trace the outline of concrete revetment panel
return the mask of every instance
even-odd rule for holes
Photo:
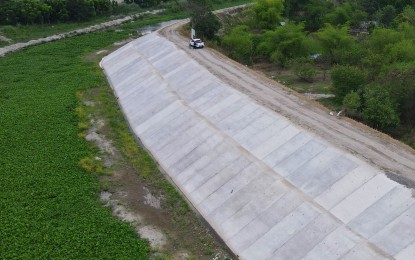
[[[170,42],[156,33],[152,33],[129,43],[103,59],[101,63],[121,107],[133,131],[187,198],[222,238],[235,254],[244,259],[378,259],[395,257],[399,259],[415,260],[415,201],[410,190],[387,178],[384,173],[346,152],[334,147],[322,138],[306,131],[286,118],[258,104],[253,100],[224,83]]]

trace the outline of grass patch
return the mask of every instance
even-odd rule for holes
[[[330,94],[332,93],[330,80],[323,80],[323,77],[317,76],[314,82],[307,82],[299,78],[290,70],[283,70],[285,71],[280,71],[278,75],[273,76],[273,79],[286,86],[300,93],[305,93],[326,94]]]
[[[338,111],[342,110],[342,105],[339,105],[337,101],[336,102],[335,97],[329,97],[331,98],[326,98],[315,100],[320,103],[324,106],[334,111]]]
[[[1,216],[0,235],[2,239],[0,246],[0,257],[5,259],[14,258],[76,258],[86,259],[95,258],[106,259],[123,258],[146,259],[149,251],[147,243],[139,239],[132,227],[113,218],[109,209],[103,208],[98,198],[99,184],[96,176],[87,173],[78,163],[92,153],[85,140],[79,138],[78,117],[86,116],[81,109],[76,109],[78,101],[75,92],[99,86],[102,82],[102,75],[96,66],[82,59],[85,54],[104,47],[115,41],[126,38],[126,33],[100,32],[33,47],[18,53],[11,54],[0,59],[0,126],[0,148],[1,181],[0,208]],[[89,163],[84,160],[83,166],[99,167]]]

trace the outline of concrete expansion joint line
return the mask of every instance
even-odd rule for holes
[[[143,54],[137,51],[146,61],[151,67],[155,74],[162,79],[165,84],[167,90],[176,97],[177,100],[190,111],[196,115],[199,120],[203,122],[216,132],[216,134],[222,137],[233,146],[238,148],[243,154],[253,161],[258,161],[258,159],[247,150],[238,143],[230,136],[222,131],[210,121],[198,112],[192,108],[189,104],[178,95],[176,91],[171,88],[170,84],[167,83],[167,81],[158,71],[147,59]],[[270,174],[274,171],[271,168],[261,161],[259,161],[262,168],[267,169],[264,171],[278,181],[280,179],[286,181],[282,176],[278,175],[278,178],[275,178],[275,174]]]
[[[134,131],[143,138],[143,142],[174,183],[189,199],[190,203],[209,223],[235,253],[247,259],[265,259],[274,257],[306,255],[312,257],[328,255],[340,257],[363,256],[364,260],[370,256],[399,258],[414,253],[415,245],[412,227],[415,223],[415,203],[412,192],[386,176],[375,164],[390,152],[395,156],[383,163],[399,170],[409,171],[402,166],[394,166],[397,161],[405,164],[405,159],[412,158],[406,151],[399,152],[394,145],[389,152],[383,149],[389,143],[376,145],[377,139],[348,127],[334,145],[326,138],[332,138],[342,127],[322,113],[306,113],[310,108],[295,101],[281,91],[271,90],[257,83],[245,79],[250,74],[221,62],[211,61],[221,57],[211,56],[209,50],[195,51],[185,48],[185,44],[170,27],[159,33],[174,40],[171,44],[157,34],[142,37],[112,57],[118,57],[103,63],[104,67],[110,69],[109,74],[114,76],[115,92],[119,91],[121,102],[134,116],[132,120]],[[135,59],[141,60],[129,72],[143,69],[142,77],[131,77],[127,82],[124,76],[126,71],[116,69],[131,63]],[[317,122],[330,125],[326,130],[330,135],[307,130]],[[275,113],[275,107],[268,104],[271,100],[261,102],[261,97],[274,99],[283,111]],[[301,110],[291,119],[286,119],[287,109]],[[344,142],[359,142],[360,138],[367,138],[361,146]],[[356,149],[362,152],[367,159],[355,156]],[[154,45],[163,47],[162,53],[154,49]],[[305,247],[294,249],[300,242]],[[136,89],[125,90],[127,84]],[[248,95],[239,89],[252,91]],[[128,99],[128,93],[138,92]],[[350,140],[344,137],[351,132]],[[128,54],[132,59],[123,60]],[[145,79],[151,74],[151,81]]]
[[[190,111],[195,114],[200,121],[204,123],[209,127],[214,130],[215,133],[220,136],[234,147],[235,147],[239,150],[253,162],[259,164],[266,174],[270,176],[275,180],[279,180],[302,196],[305,201],[317,208],[320,212],[328,215],[338,223],[341,223],[345,225],[347,229],[361,239],[364,240],[364,237],[353,230],[344,223],[337,217],[332,213],[324,208],[322,205],[315,201],[312,197],[301,190],[295,186],[284,177],[267,165],[261,160],[254,155],[246,149],[236,141],[228,134],[222,131],[208,119],[190,106],[170,85],[168,81],[148,59],[140,51],[136,49],[140,56],[143,57],[146,62],[151,68],[155,75],[162,79],[165,87],[168,92],[175,96],[176,100],[177,100]],[[376,251],[379,252],[383,255],[389,255],[374,244],[370,242],[367,243]],[[253,99],[248,96],[245,97],[251,100]],[[191,195],[183,191],[187,196]],[[196,205],[191,204],[196,209]],[[219,228],[215,226],[215,231]],[[291,238],[287,242],[295,238]],[[268,108],[265,109],[269,110]]]

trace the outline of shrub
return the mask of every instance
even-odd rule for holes
[[[361,99],[360,94],[356,91],[352,91],[346,95],[343,100],[343,108],[348,115],[354,116],[358,115],[360,109],[362,104],[361,103]]]
[[[301,79],[308,82],[313,82],[316,75],[317,75],[317,71],[314,65],[309,59],[305,58],[299,58],[297,59],[296,59],[291,62],[291,66],[293,70],[295,75]]]
[[[333,68],[331,72],[331,76],[333,83],[334,91],[336,98],[339,102],[343,101],[345,96],[352,91],[356,91],[361,88],[365,85],[367,80],[367,76],[365,72],[358,68],[353,66],[344,66],[338,65]]]
[[[398,114],[396,111],[396,105],[391,98],[387,90],[381,86],[375,85],[366,89],[365,98],[365,104],[363,112],[363,118],[370,124],[375,127],[379,129],[384,129],[390,127],[395,127],[400,124],[400,120]]]

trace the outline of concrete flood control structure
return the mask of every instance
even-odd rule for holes
[[[243,94],[226,85],[170,42],[155,32],[131,42],[103,59],[101,65],[105,72],[131,128],[193,205],[222,238],[235,254],[244,259],[382,259],[386,258],[415,259],[415,199],[409,189],[387,178],[382,171],[331,145],[321,137],[313,135],[293,124],[287,119],[265,108]]]

